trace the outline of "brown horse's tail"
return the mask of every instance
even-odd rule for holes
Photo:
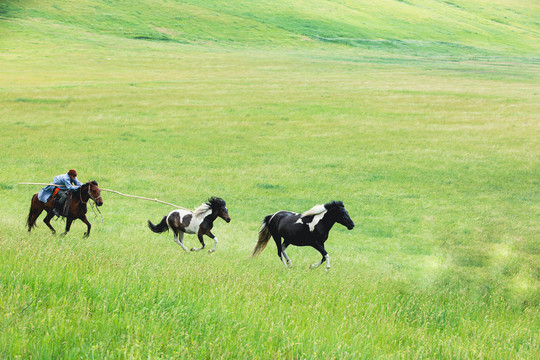
[[[269,222],[272,217],[272,215],[267,215],[269,216],[266,216],[262,223],[260,228],[258,237],[258,241],[252,253],[252,257],[258,256],[266,247],[271,236],[268,226]]]
[[[32,228],[36,227],[36,224],[37,216],[35,216],[35,210],[33,205],[34,201],[34,197],[35,199],[37,196],[37,194],[36,194],[32,197],[31,204],[27,220],[26,224],[27,222],[28,231],[31,231]]]

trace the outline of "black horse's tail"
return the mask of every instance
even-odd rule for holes
[[[162,220],[159,224],[155,225],[150,222],[150,220],[148,220],[148,225],[151,230],[156,233],[161,233],[169,230],[167,223],[167,216],[164,216]]]
[[[271,236],[268,226],[269,222],[273,215],[269,215],[264,218],[259,231],[258,240],[258,241],[252,253],[252,257],[254,257],[260,254],[266,247]]]

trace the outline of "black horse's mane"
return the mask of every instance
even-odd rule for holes
[[[328,210],[335,209],[340,207],[344,207],[344,205],[342,201],[332,201],[327,203],[323,206]]]

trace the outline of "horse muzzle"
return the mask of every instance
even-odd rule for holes
[[[103,205],[103,201],[96,201],[96,205],[99,207]]]
[[[352,222],[346,226],[348,230],[352,230],[355,226],[356,225]]]

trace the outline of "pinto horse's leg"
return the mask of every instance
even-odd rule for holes
[[[53,234],[56,234],[56,230],[54,229],[50,223],[50,221],[54,216],[53,212],[52,211],[48,211],[46,216],[43,220],[45,224],[49,227]]]
[[[189,252],[188,248],[185,246],[183,242],[184,234],[183,232],[176,232],[175,230],[174,241],[178,244],[187,252]]]
[[[215,252],[216,248],[218,241],[217,237],[213,235],[209,230],[207,233],[208,236],[214,240],[214,244],[213,248],[209,250],[209,253]]]
[[[317,243],[313,245],[314,248],[320,252],[322,256],[322,260],[319,262],[315,263],[310,266],[310,268],[315,268],[321,265],[322,263],[326,261],[327,265],[326,266],[326,270],[327,272],[330,268],[329,256],[325,249],[324,250],[324,245]]]
[[[203,237],[203,233],[199,231],[198,236],[199,240],[201,244],[201,247],[199,248],[191,248],[191,251],[199,251],[205,248],[204,240]]]
[[[87,231],[84,233],[84,237],[89,237],[91,228],[91,224],[90,223],[87,219],[86,215],[82,215],[84,216],[80,217],[81,221],[83,221],[87,226]]]

